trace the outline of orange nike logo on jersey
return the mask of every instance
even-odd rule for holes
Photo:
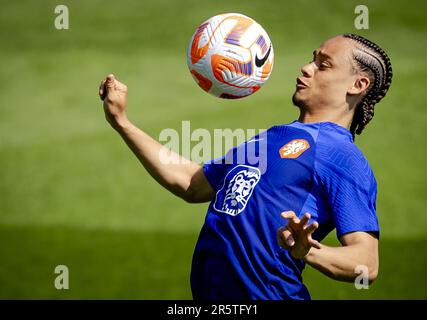
[[[310,146],[307,140],[303,139],[296,139],[289,142],[280,148],[279,152],[281,158],[291,158],[293,159],[299,157],[303,152],[307,150]]]

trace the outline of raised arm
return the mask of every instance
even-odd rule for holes
[[[341,247],[333,247],[321,245],[320,249],[312,248],[303,259],[310,265],[333,279],[348,282],[354,282],[360,271],[357,267],[362,266],[367,268],[368,274],[367,274],[369,282],[373,282],[377,278],[379,266],[378,247],[378,239],[373,235],[367,232],[354,232],[340,236]]]
[[[204,174],[201,166],[180,156],[164,146],[131,123],[127,117],[125,109],[127,104],[127,86],[117,80],[114,75],[109,74],[101,83],[99,90],[99,95],[103,102],[105,117],[112,127],[117,131],[145,168],[153,178],[169,191],[188,202],[192,203],[205,202],[209,201],[214,197],[214,192],[211,187]]]
[[[366,266],[368,271],[368,278],[369,282],[374,281],[377,277],[379,265],[378,250],[378,239],[370,233],[366,232],[354,232],[346,234],[340,237],[341,247],[334,247],[323,245],[311,238],[312,233],[318,228],[318,223],[307,224],[311,216],[307,212],[300,220],[293,211],[282,213],[282,217],[288,219],[288,223],[282,228],[278,229],[278,241],[280,246],[285,249],[290,251],[291,255],[297,259],[302,259],[307,263],[331,278],[341,281],[353,282],[358,275],[358,266]]]

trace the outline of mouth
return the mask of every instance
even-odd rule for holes
[[[296,81],[296,87],[299,88],[306,88],[310,86],[299,78],[297,78]]]

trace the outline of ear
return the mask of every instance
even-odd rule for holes
[[[369,88],[370,84],[370,80],[367,76],[359,75],[358,75],[355,80],[352,86],[348,91],[347,93],[351,95],[356,95],[360,94],[364,92]]]

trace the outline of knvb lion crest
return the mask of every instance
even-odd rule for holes
[[[252,194],[254,189],[261,177],[261,171],[257,168],[244,165],[239,165],[232,169],[226,176],[222,188],[217,192],[214,207],[216,211],[235,216],[242,212],[245,208]]]

